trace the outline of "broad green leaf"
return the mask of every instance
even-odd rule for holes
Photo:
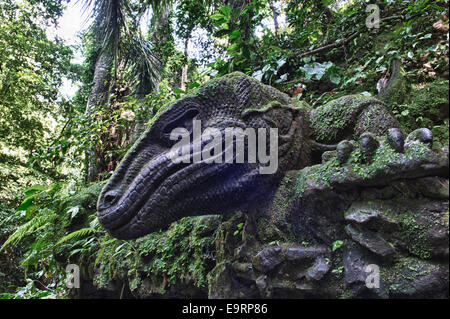
[[[47,186],[41,185],[35,185],[25,190],[24,192],[27,197],[38,192],[39,192],[43,191],[47,189]]]
[[[226,18],[225,17],[224,15],[219,13],[214,13],[216,14],[211,15],[211,19],[213,19],[215,21],[219,21]]]
[[[178,88],[174,88],[173,90],[172,88],[173,93],[178,94],[183,94],[187,93],[185,91]]]
[[[335,84],[337,85],[341,82],[341,78],[339,74],[333,72],[333,73],[330,74],[330,81]]]
[[[260,70],[257,71],[252,74],[252,78],[253,77],[259,81],[261,81],[264,73]]]
[[[190,89],[194,89],[200,86],[201,85],[197,82],[193,82],[195,83],[191,83],[188,87]]]
[[[76,217],[80,210],[80,207],[78,206],[74,206],[76,207],[73,207],[66,212],[69,214],[70,214],[71,218],[72,219]]]
[[[23,202],[21,204],[16,210],[19,211],[26,211],[28,208],[33,203],[34,197],[32,196],[25,198]]]
[[[230,37],[231,40],[236,39],[240,36],[241,32],[240,30],[233,30],[235,31],[231,32]]]
[[[231,12],[231,7],[227,5],[222,7],[221,6],[220,10],[225,16],[229,17]]]

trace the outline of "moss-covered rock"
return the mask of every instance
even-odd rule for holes
[[[355,138],[365,132],[370,132],[380,136],[386,133],[387,128],[401,127],[399,124],[381,101],[364,95],[348,95],[332,101],[312,111],[310,118],[312,134],[317,141],[325,143],[335,143],[346,138]]]
[[[107,261],[110,260],[107,255],[112,254],[113,258],[122,265],[117,269],[117,276],[121,277],[125,276],[132,294],[138,298],[146,298],[157,297],[161,298],[178,297],[192,298],[207,297],[208,288],[206,276],[215,265],[215,243],[220,217],[212,215],[213,216],[188,217],[172,224],[168,230],[149,234],[133,243],[122,242],[105,252],[102,259],[104,263],[100,265],[100,271],[95,280],[99,286],[106,287],[111,279],[110,266]],[[126,245],[125,249],[117,249],[121,245]]]

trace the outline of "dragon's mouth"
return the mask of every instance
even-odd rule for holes
[[[221,164],[211,165],[203,163],[195,163],[197,164],[185,165],[164,178],[158,179],[153,186],[154,191],[147,195],[134,207],[132,212],[126,211],[126,218],[121,218],[120,222],[113,227],[104,225],[112,236],[121,239],[134,239],[149,233],[163,229],[168,226],[174,221],[184,216],[187,210],[191,213],[190,215],[200,214],[205,211],[205,207],[200,208],[201,200],[196,200],[198,194],[204,192],[206,187],[210,187],[210,189],[220,189],[229,179],[233,180],[235,176],[225,179],[222,177],[235,171],[235,167],[229,164]],[[187,204],[190,200],[196,202],[195,208],[191,205]],[[197,172],[202,172],[201,176],[196,176]],[[207,213],[219,213],[216,211],[211,211]],[[182,182],[189,179],[189,183]],[[171,188],[174,184],[176,187]],[[205,200],[201,203],[205,204]]]
[[[189,164],[181,163],[174,165],[166,164],[167,170],[161,169],[161,161],[155,159],[145,168],[149,172],[145,176],[139,175],[130,186],[128,189],[115,204],[107,208],[102,209],[98,209],[99,220],[103,227],[113,234],[118,230],[130,223],[145,207],[149,207],[153,194],[157,193],[163,183],[173,175],[189,166]],[[136,201],[135,196],[139,196]]]
[[[216,176],[222,171],[230,169],[230,164],[213,164],[204,162],[194,163],[173,162],[168,152],[156,156],[147,166],[142,169],[137,177],[128,187],[126,192],[112,205],[108,207],[102,207],[108,192],[100,197],[98,208],[99,223],[115,237],[124,239],[126,233],[127,240],[131,233],[134,237],[138,237],[145,233],[162,229],[162,221],[171,220],[170,216],[160,216],[167,213],[175,203],[185,197],[189,197],[191,193],[195,193],[195,189]],[[222,184],[224,180],[216,180],[211,184]],[[222,152],[219,156],[224,156],[226,149]],[[190,144],[191,151],[194,145]]]
[[[174,153],[167,150],[157,155],[146,165],[141,168],[133,168],[138,172],[132,181],[127,183],[122,180],[116,182],[112,180],[112,187],[105,189],[99,199],[98,208],[98,215],[100,223],[113,236],[120,239],[134,239],[155,231],[161,230],[172,222],[184,216],[192,216],[200,214],[208,214],[220,212],[227,207],[218,207],[221,205],[232,206],[229,201],[233,189],[239,189],[242,185],[242,179],[253,167],[247,163],[236,163],[236,152],[233,152],[233,158],[231,162],[224,162],[225,155],[234,145],[223,146],[221,153],[213,157],[221,157],[222,161],[215,162],[202,160],[198,162],[194,162],[194,142],[185,146],[190,149],[187,162],[173,160]],[[212,189],[215,193],[209,196],[213,201],[202,200],[202,195]],[[108,193],[117,196],[113,202],[108,202]],[[199,149],[201,153],[204,145],[210,142],[201,140]],[[231,181],[238,181],[236,185],[231,185]],[[119,191],[126,187],[126,192]]]
[[[184,167],[169,176],[158,185],[153,193],[140,205],[140,209],[134,212],[134,214],[121,224],[113,229],[109,228],[110,234],[116,238],[129,240],[140,237],[152,232],[162,230],[181,217],[223,213],[226,208],[233,208],[233,200],[228,201],[223,199],[229,195],[226,190],[226,185],[234,183],[228,189],[235,189],[236,185],[240,184],[238,176],[243,177],[248,170],[248,166],[240,164],[214,164],[196,163]],[[204,200],[203,195],[207,189],[213,193],[218,197],[210,201]],[[170,188],[174,184],[178,187]],[[189,179],[189,183],[183,182]],[[196,174],[201,172],[200,177]]]

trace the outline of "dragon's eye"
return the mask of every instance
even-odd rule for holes
[[[162,134],[165,135],[170,135],[171,132],[176,128],[184,128],[188,130],[189,131],[191,131],[193,123],[195,116],[199,114],[198,110],[194,108],[190,108],[184,112],[179,116],[173,119],[163,127]]]

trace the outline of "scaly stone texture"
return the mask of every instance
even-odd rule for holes
[[[133,297],[286,298],[448,298],[448,147],[433,144],[432,131],[421,127],[406,135],[388,105],[378,99],[357,95],[346,96],[315,109],[292,100],[286,95],[240,73],[234,73],[201,86],[197,91],[167,107],[130,151],[103,190],[98,203],[99,221],[114,236],[121,239],[132,239],[148,235],[138,241],[142,256],[131,272],[124,263],[122,278]],[[279,131],[279,167],[276,174],[260,175],[258,169],[260,163],[228,164],[185,163],[175,164],[166,156],[173,144],[168,137],[172,129],[181,126],[189,130],[193,119],[202,119],[204,127],[214,127],[222,132],[226,127],[263,128],[277,127]],[[379,270],[380,285],[372,288],[366,281],[374,266]],[[194,215],[222,214],[205,219]],[[169,227],[166,232],[156,232]]]

